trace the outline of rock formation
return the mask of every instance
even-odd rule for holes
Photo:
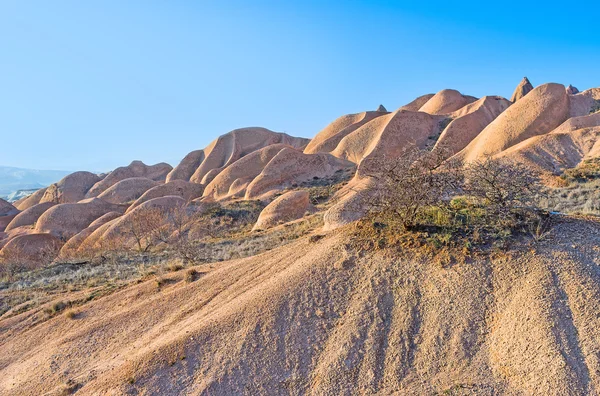
[[[502,97],[494,96],[486,96],[472,103],[453,113],[449,116],[452,120],[442,132],[435,145],[435,149],[442,149],[447,150],[451,154],[455,154],[464,148],[488,125],[510,106],[510,102]]]
[[[13,206],[13,205],[6,201],[2,199],[0,199],[0,217],[4,216],[8,216],[15,215],[19,213],[19,210]]]
[[[206,187],[203,194],[206,200],[217,201],[229,198],[238,197],[244,197],[248,186],[262,171],[275,155],[285,148],[292,148],[284,144],[274,144],[253,152],[243,157],[227,167],[214,178]]]
[[[433,115],[448,114],[457,110],[478,99],[462,95],[459,91],[448,89],[444,89],[433,96],[418,110]]]
[[[415,99],[409,103],[403,106],[399,109],[397,110],[417,111],[435,95],[436,94],[427,94],[419,97]]]
[[[40,201],[45,194],[46,188],[38,190],[32,194],[25,198],[14,203],[15,207],[22,211],[40,203]]]
[[[252,230],[262,230],[270,228],[279,224],[295,220],[301,218],[307,213],[313,212],[314,208],[311,203],[308,191],[303,190],[301,191],[291,191],[284,194],[277,198],[263,209],[255,225]]]
[[[52,202],[45,202],[33,206],[23,211],[16,216],[7,226],[5,231],[9,231],[18,227],[34,225],[40,216],[47,210],[56,204]]]
[[[113,185],[122,180],[130,178],[137,178],[141,177],[153,180],[159,182],[163,182],[169,173],[173,168],[169,165],[165,163],[161,163],[149,166],[140,161],[134,161],[127,166],[115,169],[98,182],[90,189],[86,195],[87,198],[97,197]]]
[[[159,185],[159,183],[150,179],[143,177],[136,177],[132,178],[124,179],[114,184],[97,197],[109,203],[118,204],[124,204],[129,203],[138,199],[146,192],[150,189]]]
[[[108,212],[92,222],[89,226],[70,238],[63,246],[60,251],[60,257],[66,259],[73,257],[77,257],[77,252],[83,242],[95,231],[102,226],[122,216],[122,213],[116,212]]]
[[[534,136],[548,133],[564,122],[569,117],[569,98],[563,85],[550,83],[539,86],[511,106],[486,127],[470,144],[457,154],[457,158],[466,162],[470,162],[482,158],[487,155],[494,155],[514,145]]]
[[[304,148],[310,139],[296,138],[283,133],[274,132],[264,128],[253,127],[237,129],[219,137],[204,149],[191,152],[168,174],[167,181],[179,180],[190,181],[196,183],[208,184],[220,171],[242,157],[254,151],[272,144],[281,143],[298,148]]]
[[[152,199],[167,196],[178,196],[182,198],[187,202],[199,197],[202,195],[204,188],[202,185],[181,180],[173,180],[175,181],[168,182],[164,184],[158,185],[148,190],[132,204],[131,204],[127,210],[128,212],[143,203]]]
[[[272,193],[297,184],[318,178],[332,177],[336,172],[353,166],[350,162],[336,158],[329,154],[324,153],[314,154],[305,154],[300,151],[290,148],[284,148],[275,155],[268,163],[262,171],[247,187],[245,199],[255,199],[262,198]]]
[[[566,88],[567,94],[572,95],[576,94],[580,92],[577,88],[572,85],[570,85]]]
[[[76,203],[56,205],[46,211],[39,217],[35,228],[38,233],[49,233],[65,240],[66,240],[85,229],[95,220],[106,213],[114,211],[119,212],[123,212],[124,208],[104,201],[97,198],[92,198]]]
[[[364,112],[362,113],[345,115],[337,119],[316,135],[305,148],[304,152],[307,154],[314,154],[320,152],[332,152],[343,138],[374,119],[385,114],[381,112]]]
[[[535,88],[533,86],[530,82],[527,77],[524,77],[516,88],[512,95],[510,100],[514,103],[525,96],[526,95]]]
[[[85,198],[86,194],[94,184],[95,184],[101,180],[97,175],[90,172],[81,171],[79,172],[75,172],[66,176],[57,183],[51,185],[46,189],[44,194],[39,202],[42,203],[48,202],[59,203],[75,203]]]
[[[17,236],[7,242],[0,252],[0,257],[9,262],[15,261],[21,264],[33,263],[37,264],[42,263],[49,263],[57,256],[62,244],[59,238],[45,233],[35,233],[33,234],[23,235]]]
[[[406,147],[413,145],[423,147],[429,142],[429,138],[438,134],[439,126],[434,117],[423,112],[413,112],[402,110],[398,110],[375,119],[343,138],[331,155],[359,164],[367,156],[399,155]]]
[[[381,104],[380,104],[377,109],[376,111],[379,112],[388,112],[386,108]]]

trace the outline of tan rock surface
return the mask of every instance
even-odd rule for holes
[[[312,213],[315,209],[311,203],[308,191],[303,190],[301,191],[291,191],[284,194],[274,200],[262,210],[256,223],[252,230],[264,230],[274,226],[301,218],[308,212]]]
[[[600,125],[600,113],[596,113],[583,116],[570,118],[563,123],[550,133],[560,133],[571,132],[579,129],[595,127]]]
[[[576,117],[589,115],[590,113],[600,111],[600,88],[592,88],[577,94],[573,95],[569,95],[570,107],[570,117]]]
[[[10,203],[0,198],[0,217],[5,216],[15,215],[19,213],[19,210],[16,208]]]
[[[497,257],[477,256],[446,268],[405,248],[400,255],[389,251],[356,253],[343,247],[352,242],[339,232],[311,244],[306,238],[257,256],[198,268],[204,275],[192,283],[183,281],[184,270],[165,275],[165,284],[158,290],[154,279],[126,287],[77,307],[81,314],[74,320],[60,314],[31,326],[32,321],[46,306],[0,321],[0,393],[7,395],[57,393],[65,387],[65,372],[80,386],[79,395],[159,394],[163,395],[196,394],[218,395],[307,394],[327,395],[374,394],[402,394],[429,395],[450,393],[457,389],[472,394],[541,395],[570,395],[597,394],[600,390],[600,361],[592,351],[600,350],[600,278],[596,266],[600,227],[594,221],[564,221],[556,225],[548,241],[535,248],[518,250]],[[351,264],[338,267],[340,260]]]
[[[486,127],[470,144],[457,154],[457,158],[466,162],[470,162],[484,157],[488,155],[494,155],[531,137],[548,133],[567,120],[569,113],[569,100],[563,85],[550,83],[539,86],[511,106]]]
[[[448,114],[460,109],[468,104],[473,102],[478,99],[468,96],[462,95],[458,90],[446,89],[437,93],[426,102],[419,110],[419,111],[434,115]]]
[[[67,240],[87,227],[95,220],[105,214],[112,211],[123,212],[124,208],[120,206],[109,203],[97,198],[94,198],[77,203],[65,204],[61,204],[54,206],[43,213],[38,220],[35,228],[38,233],[49,233],[61,238]]]
[[[451,154],[455,154],[467,146],[481,131],[510,106],[510,102],[502,97],[494,96],[486,96],[473,103],[467,105],[450,115],[452,120],[443,131],[435,144],[435,149],[445,148]]]
[[[201,196],[204,189],[202,185],[196,183],[192,183],[181,180],[174,180],[164,184],[158,185],[148,190],[127,209],[128,212],[143,203],[152,199],[167,196],[180,196],[187,202],[192,200]]]
[[[516,162],[527,166],[540,172],[559,175],[566,169],[575,167],[583,160],[600,154],[600,126],[595,127],[586,128],[562,132],[554,132],[547,134],[530,138],[498,154],[497,157],[508,158]]]
[[[49,234],[41,233],[33,233],[35,234],[20,235],[13,238],[6,243],[0,252],[0,257],[7,260],[17,260],[22,263],[30,262],[43,263],[50,263],[58,255],[62,242],[56,237]]]
[[[409,103],[401,107],[399,110],[404,110],[416,112],[417,111],[435,95],[436,94],[427,94],[419,97],[415,99]]]
[[[259,175],[275,155],[285,148],[292,148],[284,144],[274,144],[253,152],[234,162],[217,175],[205,188],[203,195],[206,199],[216,201],[234,197],[243,197],[249,184]]]
[[[522,98],[534,89],[533,85],[530,82],[527,77],[524,77],[516,88],[512,95],[510,100],[514,103],[518,100]]]
[[[290,148],[284,148],[271,159],[262,171],[247,187],[245,199],[256,199],[268,193],[286,188],[302,182],[311,180],[316,177],[321,178],[333,176],[338,171],[352,167],[354,165],[347,161],[336,158],[329,154],[324,153],[314,154],[305,154],[298,150]]]
[[[430,115],[423,112],[413,112],[401,110],[396,111],[377,118],[366,124],[341,140],[337,147],[332,153],[335,156],[357,164],[369,156],[398,155],[407,147],[411,145],[423,147],[430,142],[429,137],[437,135],[439,128],[437,120]]]
[[[163,196],[165,197],[155,198],[142,203],[122,216],[106,223],[100,226],[81,244],[79,250],[87,248],[98,248],[102,247],[101,242],[105,246],[113,246],[118,243],[124,248],[130,248],[134,247],[134,242],[133,237],[130,233],[130,224],[132,218],[146,211],[156,209],[164,211],[165,215],[169,211],[178,208],[184,207],[187,203],[181,196]]]
[[[9,231],[15,228],[23,226],[34,225],[38,219],[44,212],[56,204],[52,202],[45,202],[33,206],[25,210],[20,213],[10,222],[6,228],[6,231]]]
[[[116,212],[109,212],[95,220],[86,228],[69,239],[63,246],[60,251],[59,257],[67,259],[77,256],[77,252],[83,242],[95,231],[102,226],[122,216],[122,213]]]
[[[365,124],[378,117],[379,117],[385,114],[377,111],[375,112],[365,112],[354,114],[345,115],[337,119],[316,135],[305,148],[304,152],[307,154],[312,154],[320,152],[332,152],[343,138]]]
[[[45,194],[46,188],[38,190],[29,196],[16,202],[14,206],[18,209],[22,211],[40,203],[40,201]]]
[[[97,197],[109,188],[118,182],[125,179],[142,177],[163,183],[169,172],[173,169],[169,164],[161,163],[149,166],[140,161],[134,161],[127,166],[118,168],[112,171],[90,189],[86,195],[87,198]]]
[[[12,215],[0,216],[0,232],[4,232],[5,228],[12,222],[17,215],[15,214]]]
[[[310,139],[292,137],[284,133],[277,133],[264,128],[252,127],[237,129],[221,136],[212,142],[205,149],[192,152],[185,157],[180,164],[176,166],[167,178],[167,181],[182,180],[198,183],[207,184],[224,168],[246,155],[254,151],[272,144],[281,143],[298,148],[304,148]],[[210,173],[209,177],[205,177]]]
[[[109,203],[118,204],[125,204],[136,200],[142,196],[146,191],[161,184],[145,177],[135,177],[133,178],[123,179],[110,187],[97,197]]]
[[[66,176],[57,183],[51,185],[46,189],[44,194],[39,203],[51,202],[56,203],[75,203],[85,198],[86,194],[95,184],[101,180],[96,174],[89,172],[82,171],[78,172],[75,172]]]

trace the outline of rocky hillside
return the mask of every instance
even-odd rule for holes
[[[600,171],[600,87],[582,91],[553,82],[535,87],[526,77],[516,88],[510,100],[494,95],[478,98],[450,89],[422,96],[390,113],[386,108],[341,116],[309,140],[256,127],[237,129],[219,137],[203,149],[192,151],[173,167],[164,163],[148,165],[136,160],[103,176],[80,170],[13,204],[0,200],[0,394],[308,394],[471,393],[482,394],[594,394],[600,391],[598,348],[600,225],[593,217],[554,216],[552,230],[529,230],[535,240],[515,238],[511,246],[443,257],[422,245],[364,251],[356,247],[351,224],[365,215],[366,192],[378,190],[372,167],[404,156],[411,147],[436,156],[445,164],[468,166],[486,158],[510,160],[540,175],[545,184],[547,208],[592,209]],[[154,262],[164,259],[170,271],[158,273]],[[472,251],[467,238],[461,251]]]
[[[189,279],[182,271],[167,276],[160,285],[151,279],[81,306],[74,317],[60,315],[48,320],[40,307],[0,321],[0,393],[37,395],[76,391],[80,395],[109,394],[348,394],[400,393],[417,394],[539,394],[566,395],[595,394],[600,388],[599,332],[600,294],[600,225],[596,222],[565,218],[536,249],[517,245],[512,251],[472,257],[442,267],[437,257],[417,249],[403,254],[394,251],[360,254],[351,249],[344,233],[334,232],[316,243],[305,239],[259,256],[198,268],[198,279]]]

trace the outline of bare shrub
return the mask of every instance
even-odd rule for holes
[[[133,238],[138,252],[141,253],[146,252],[158,243],[166,238],[168,224],[164,215],[159,208],[148,208],[150,209],[133,211],[127,218],[124,224],[127,234]]]
[[[373,219],[385,223],[387,227],[399,225],[402,230],[411,230],[418,226],[426,210],[432,207],[442,208],[448,205],[450,198],[458,192],[461,186],[462,175],[457,164],[445,161],[447,156],[443,150],[432,152],[411,147],[398,157],[394,158],[385,157],[371,160],[367,165],[368,170],[363,170],[362,174],[375,179],[372,190],[365,194],[369,217]]]
[[[198,275],[198,273],[195,269],[191,268],[192,269],[189,269],[185,272],[184,279],[187,283],[190,283],[195,281]]]
[[[540,240],[547,234],[550,224],[547,212],[538,209],[536,202],[543,191],[538,175],[520,165],[505,160],[488,158],[464,167],[453,161],[447,161],[445,152],[410,149],[398,158],[383,158],[368,164],[369,171],[362,170],[363,175],[370,176],[375,182],[368,185],[366,193],[367,216],[356,226],[359,244],[375,248],[407,242],[398,240],[410,232],[421,232],[425,241],[439,247],[453,244],[466,246],[504,240],[515,234],[531,235],[535,240]]]
[[[537,202],[542,193],[542,186],[538,174],[519,164],[503,159],[494,159],[488,158],[470,164],[466,169],[464,190],[477,206],[485,209],[484,215],[479,218],[484,220],[486,225],[507,230],[515,230],[519,228],[525,228],[536,227],[543,221],[544,213],[538,209]]]

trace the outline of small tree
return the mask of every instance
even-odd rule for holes
[[[135,210],[129,215],[125,224],[126,233],[135,240],[136,247],[139,253],[146,252],[159,242],[166,238],[168,225],[166,217],[159,208],[144,208],[144,210]]]

